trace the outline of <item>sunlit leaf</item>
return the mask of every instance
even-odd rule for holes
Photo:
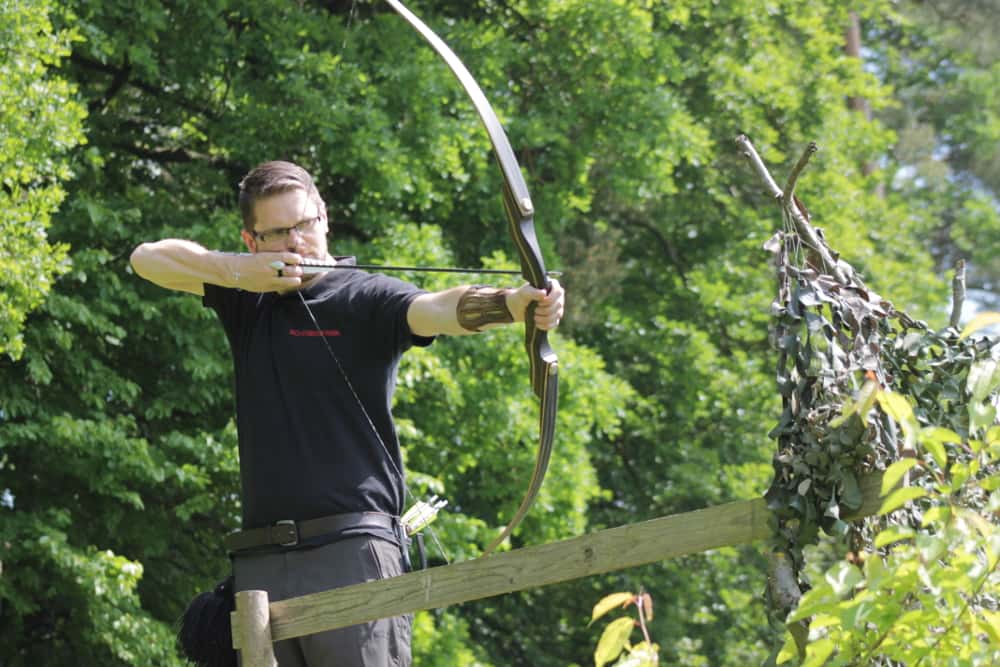
[[[834,593],[841,597],[845,595],[864,579],[863,575],[857,567],[846,562],[841,561],[829,569],[824,576],[825,581],[830,584]]]
[[[895,392],[889,391],[881,391],[877,396],[880,407],[891,417],[898,423],[902,425],[910,423],[913,418],[913,412],[912,407],[904,396]]]
[[[937,523],[944,523],[950,518],[952,510],[948,505],[936,505],[928,509],[924,514],[921,523],[921,527],[927,527]]]
[[[963,329],[960,335],[960,339],[964,339],[979,330],[1000,323],[1000,313],[994,312],[985,312],[977,315],[970,320]]]
[[[634,627],[635,623],[632,618],[624,617],[615,620],[608,624],[601,636],[594,654],[595,667],[600,667],[616,659],[629,645],[628,639]]]
[[[909,470],[919,463],[918,459],[912,458],[903,458],[890,465],[883,474],[880,495],[885,496],[893,489],[894,489],[905,474]]]
[[[840,617],[832,614],[823,613],[814,615],[810,624],[810,630],[817,630],[833,626],[841,625],[841,621]]]
[[[975,432],[979,432],[992,425],[995,421],[997,417],[997,409],[993,404],[974,401],[969,403],[968,411],[970,422],[970,431]]]
[[[791,611],[786,619],[786,624],[792,623],[806,619],[818,612],[827,610],[839,601],[839,597],[834,591],[832,586],[826,581],[805,593],[800,600],[796,608]]]
[[[992,359],[984,359],[971,365],[967,380],[967,389],[973,401],[983,401],[1000,386],[1000,363]]]
[[[798,656],[798,650],[797,645],[793,637],[789,634],[786,635],[786,640],[776,659],[776,664],[783,664],[797,658]]]
[[[945,444],[950,443],[957,444],[962,442],[961,437],[952,430],[939,427],[930,427],[921,430],[920,435],[920,442],[931,455],[939,467],[943,469],[947,466],[947,456]]]
[[[802,662],[802,667],[821,667],[837,647],[833,639],[825,638],[811,642],[807,647],[806,654],[806,659]]]
[[[988,633],[995,644],[1000,646],[1000,612],[985,609],[980,612],[983,622],[979,626]]]
[[[878,512],[879,515],[887,514],[901,507],[907,503],[927,495],[927,491],[919,487],[906,487],[895,491],[888,496],[883,502]]]
[[[592,613],[591,624],[599,618],[607,613],[612,609],[624,607],[635,599],[635,594],[624,592],[620,592],[607,595],[598,602],[594,607]]]
[[[914,529],[906,527],[888,527],[877,534],[874,540],[874,547],[881,548],[900,541],[912,538],[914,534]]]

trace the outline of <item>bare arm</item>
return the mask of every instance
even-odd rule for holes
[[[299,264],[300,258],[297,254],[285,252],[246,254],[239,254],[211,251],[194,242],[180,239],[165,239],[160,241],[140,244],[131,254],[131,264],[138,275],[160,286],[170,289],[203,295],[205,283],[257,292],[278,291],[292,289],[301,284],[301,270],[296,266],[289,266],[283,272],[283,277],[279,277],[269,263],[278,260],[290,264]]]
[[[553,280],[551,290],[547,293],[528,284],[516,289],[493,290],[470,286],[464,286],[418,296],[411,304],[407,314],[409,327],[415,335],[429,337],[439,335],[468,335],[513,322],[523,322],[527,308],[533,301],[538,303],[533,319],[540,330],[551,330],[557,326],[563,314],[564,302],[564,291],[557,281]],[[483,301],[493,301],[492,305],[484,307]]]

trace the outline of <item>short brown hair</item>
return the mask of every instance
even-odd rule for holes
[[[295,189],[302,189],[317,206],[321,215],[326,219],[326,207],[310,174],[303,168],[293,163],[285,161],[269,161],[258,165],[251,170],[239,184],[239,207],[245,229],[249,232],[254,232],[254,208],[256,201]]]

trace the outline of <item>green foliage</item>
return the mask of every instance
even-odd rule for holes
[[[865,45],[873,66],[884,71],[885,78],[894,82],[896,103],[876,113],[879,118],[898,133],[898,141],[886,157],[890,199],[905,201],[924,222],[928,237],[934,239],[933,251],[939,267],[949,268],[959,256],[970,261],[969,284],[977,299],[993,309],[999,306],[994,286],[1000,273],[1000,211],[997,207],[997,193],[1000,189],[1000,164],[995,150],[1000,133],[1000,104],[997,97],[1000,69],[996,41],[987,26],[995,26],[1000,7],[996,0],[948,0],[930,3],[912,1],[898,3],[898,12],[865,23]]]
[[[332,247],[370,261],[511,264],[495,167],[476,113],[441,61],[381,3],[136,1],[68,3],[51,30],[19,32],[45,15],[42,2],[6,4],[22,21],[0,21],[3,44],[39,43],[24,53],[50,68],[31,85],[5,70],[0,99],[16,86],[40,107],[35,116],[0,114],[38,141],[18,149],[40,174],[18,192],[63,185],[67,194],[44,240],[16,250],[18,286],[4,284],[4,299],[44,287],[49,297],[23,297],[23,357],[0,363],[0,527],[16,547],[1,547],[4,626],[2,654],[13,664],[148,664],[174,661],[166,632],[193,594],[214,584],[229,567],[218,541],[239,518],[230,361],[220,329],[195,297],[166,293],[131,276],[126,257],[139,241],[184,236],[221,250],[240,249],[234,186],[255,162],[276,157],[298,160],[316,176],[333,224]],[[499,3],[424,2],[415,8],[467,63],[506,125],[536,202],[538,231],[549,266],[565,270],[570,312],[556,339],[563,382],[556,449],[541,499],[513,539],[516,546],[762,493],[772,444],[761,427],[779,411],[766,328],[773,284],[761,246],[775,231],[767,197],[739,162],[730,139],[745,130],[771,159],[788,168],[787,150],[815,139],[823,146],[798,194],[824,217],[827,238],[893,303],[932,322],[943,319],[936,249],[942,228],[984,268],[990,261],[997,216],[988,190],[969,197],[968,181],[905,178],[925,152],[901,153],[908,109],[934,108],[935,136],[962,136],[953,148],[990,146],[993,67],[962,59],[963,72],[932,67],[935,52],[961,57],[959,40],[929,19],[871,2],[859,6],[879,67],[864,68],[841,52],[846,6],[832,0],[641,3],[555,0]],[[414,649],[420,664],[561,665],[590,662],[592,642],[581,622],[601,590],[636,590],[640,580],[662,604],[649,628],[671,665],[747,665],[767,656],[766,610],[757,595],[764,560],[752,550],[722,551],[418,616]],[[452,559],[473,557],[510,514],[531,468],[537,424],[518,332],[511,329],[468,340],[443,340],[405,360],[395,406],[413,487],[445,494],[453,503],[435,525]],[[140,566],[108,602],[140,630],[128,635],[108,626],[94,582],[117,580],[118,557]],[[30,529],[77,555],[83,583],[42,569],[54,560],[36,542],[19,540]],[[868,98],[877,116],[873,123],[844,108],[845,95]],[[929,72],[949,103],[935,107]],[[54,212],[57,196],[34,206]],[[6,220],[44,218],[10,211]],[[86,107],[86,147],[78,124]]]
[[[46,238],[51,216],[66,196],[62,186],[72,175],[66,153],[84,141],[83,124],[85,109],[75,97],[75,86],[55,70],[70,52],[71,45],[80,38],[74,29],[54,29],[49,19],[56,7],[48,0],[28,0],[0,3],[0,209],[4,214],[0,218],[0,353],[18,359],[24,351],[22,330],[27,315],[42,303],[56,278],[68,269],[66,246],[52,243]]]
[[[0,582],[0,595],[11,608],[4,611],[10,620],[0,644],[0,653],[8,657],[13,665],[53,664],[108,664],[181,665],[173,655],[171,628],[153,619],[142,607],[136,589],[143,572],[143,565],[107,550],[100,551],[92,546],[82,548],[71,545],[68,535],[73,530],[70,512],[54,510],[43,514],[16,513],[6,519],[0,537],[7,546],[4,552],[6,575]],[[61,599],[57,610],[51,609],[51,594],[57,591]]]
[[[484,665],[482,653],[469,639],[468,622],[449,613],[424,611],[415,614],[413,625],[413,636],[412,651],[414,664],[430,667],[452,667],[456,665]]]
[[[830,568],[816,585],[804,595],[788,622],[808,621],[810,638],[802,666],[871,664],[942,665],[994,665],[1000,658],[1000,616],[994,608],[1000,589],[1000,535],[991,517],[1000,507],[1000,427],[993,426],[982,439],[965,438],[947,429],[929,426],[919,433],[917,458],[905,458],[891,465],[884,475],[882,514],[888,514],[919,497],[920,523],[889,525],[875,536],[874,545],[879,551],[868,555],[861,566],[842,561]],[[779,664],[795,659],[798,650],[790,637],[778,659]],[[927,481],[893,490],[902,478],[918,473]],[[899,395],[879,390],[880,400],[907,402]],[[994,394],[1000,386],[1000,379],[991,386]]]
[[[996,398],[1000,384],[996,353],[987,339],[975,340],[952,329],[934,333],[870,290],[850,266],[817,235],[797,203],[782,197],[785,228],[768,242],[778,277],[778,297],[772,305],[775,344],[778,351],[777,383],[785,411],[772,434],[778,441],[774,480],[766,496],[776,522],[768,592],[773,623],[787,625],[786,642],[776,657],[778,664],[800,658],[803,665],[841,664],[882,664],[886,661],[916,662],[956,655],[954,642],[966,648],[959,664],[989,664],[996,656],[977,647],[978,621],[964,627],[957,620],[969,610],[974,618],[993,598],[996,544],[987,519],[973,510],[985,507],[983,491],[998,485],[996,458],[979,454],[988,448],[972,438],[997,424]],[[825,581],[813,587],[801,575],[805,547],[817,542],[819,528],[849,544],[848,558],[826,572]],[[874,525],[851,526],[844,518],[861,509],[863,498],[858,478],[864,473],[884,470],[881,515],[890,515],[876,536]],[[867,552],[914,536],[914,550],[898,549],[890,555]],[[911,486],[910,470],[922,464],[931,474]],[[946,628],[939,637],[915,641],[929,626]],[[840,604],[867,575],[866,592]],[[989,314],[976,319],[977,326],[993,321]],[[864,576],[853,564],[867,559]],[[953,581],[959,572],[968,577],[964,585]],[[945,594],[946,582],[952,582],[955,595]],[[956,625],[960,630],[944,641]]]
[[[641,592],[637,594],[631,593],[615,593],[605,596],[595,605],[591,615],[591,624],[614,609],[619,608],[624,609],[634,605],[636,609],[637,619],[633,620],[630,616],[621,617],[612,621],[605,627],[594,653],[594,667],[602,667],[613,662],[618,667],[649,667],[659,664],[659,646],[651,642],[646,623],[653,618],[652,598],[648,594]],[[642,630],[644,639],[635,645],[631,644],[629,639],[636,625]]]

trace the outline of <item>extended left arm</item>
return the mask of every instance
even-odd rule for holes
[[[549,293],[527,285],[514,289],[501,289],[479,286],[464,286],[418,296],[410,305],[407,315],[410,328],[415,335],[427,337],[439,335],[468,335],[513,322],[523,322],[529,305],[535,302],[534,322],[539,329],[548,330],[556,328],[564,312],[564,291],[558,281],[552,279]]]

